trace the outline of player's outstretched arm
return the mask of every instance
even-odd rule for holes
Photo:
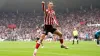
[[[46,12],[45,3],[46,2],[42,1],[42,9],[45,14]]]

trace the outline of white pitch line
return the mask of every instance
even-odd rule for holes
[[[48,53],[38,52],[41,54],[46,54],[53,55],[64,56],[68,56],[68,54],[64,54],[56,53]]]
[[[41,54],[52,55],[63,56],[68,56],[68,54],[64,54],[56,53],[49,53],[37,52]],[[15,51],[11,50],[13,51],[9,50],[0,50],[1,51],[13,52],[32,52],[30,51]]]
[[[19,51],[15,50],[17,51],[9,50],[0,50],[0,51],[4,51],[15,52],[32,52],[30,51]]]

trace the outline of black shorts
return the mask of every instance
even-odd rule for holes
[[[47,35],[49,31],[50,32],[53,34],[57,29],[52,27],[54,26],[51,25],[44,25],[44,29],[43,27],[44,31],[43,29],[43,34]]]
[[[74,39],[78,39],[78,36],[74,36]]]
[[[51,38],[53,37],[49,37],[47,38]]]
[[[98,39],[98,37],[95,33],[95,39]]]
[[[41,38],[36,38],[36,40],[39,40]]]
[[[95,39],[99,39],[100,37],[95,34]]]

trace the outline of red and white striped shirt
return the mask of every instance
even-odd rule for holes
[[[44,20],[44,24],[47,25],[54,25],[54,24],[58,25],[58,22],[55,15],[55,11],[54,10],[50,10],[46,9],[46,14]]]

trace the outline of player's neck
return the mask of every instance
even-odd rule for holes
[[[48,8],[49,11],[52,11],[52,8]]]

